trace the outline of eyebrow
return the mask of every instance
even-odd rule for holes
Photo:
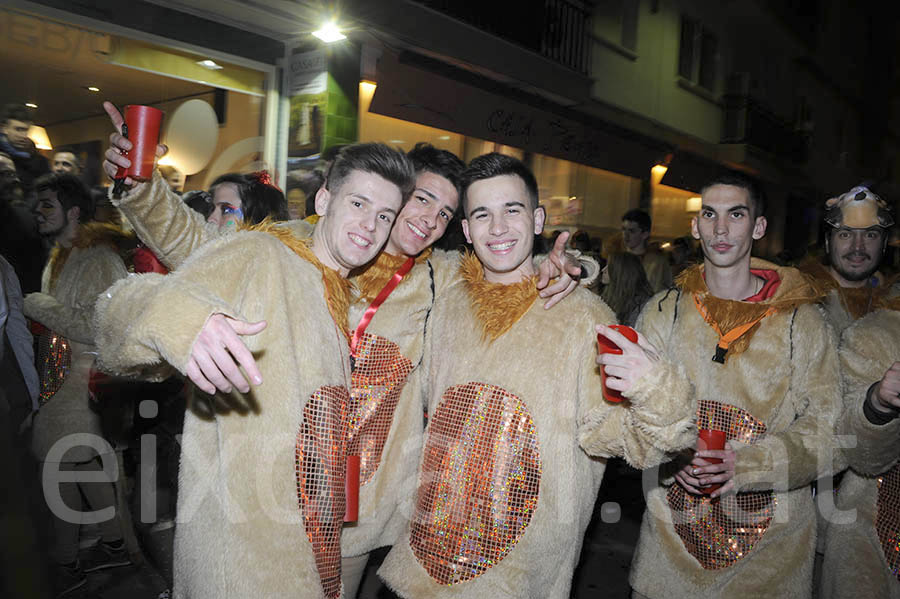
[[[742,204],[741,205],[737,205],[729,207],[724,211],[731,212],[739,210],[745,210],[749,212],[749,206]],[[704,204],[701,208],[705,210],[710,210],[715,212],[715,209],[709,206]]]
[[[431,199],[436,200],[438,199],[436,195],[426,189],[417,187],[416,189],[415,187],[415,192],[419,192],[423,193],[431,198]]]
[[[503,207],[507,208],[512,207],[518,207],[525,208],[525,204],[520,201],[511,201],[503,204]],[[468,212],[471,216],[479,212],[487,212],[487,207],[480,206]]]
[[[347,196],[353,197],[365,202],[370,205],[374,205],[370,198],[362,194],[356,193],[351,193]],[[387,207],[382,210],[390,213],[396,217],[397,210]]]

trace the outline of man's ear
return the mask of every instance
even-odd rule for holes
[[[78,222],[80,215],[80,207],[76,206],[73,206],[66,211],[66,216],[69,221],[73,221]]]
[[[691,234],[693,238],[699,240],[700,236],[698,226],[698,217],[694,216],[691,220]]]
[[[755,240],[761,239],[765,234],[767,227],[767,220],[764,216],[760,216],[756,218],[754,225],[752,237]]]
[[[316,214],[320,216],[325,216],[331,195],[330,193],[323,184],[316,193],[315,200],[315,204]]]
[[[546,216],[546,212],[543,206],[540,206],[534,210],[534,232],[537,236],[543,232]]]
[[[461,219],[461,227],[467,242],[472,245],[472,241],[469,232],[469,224],[467,219]]]

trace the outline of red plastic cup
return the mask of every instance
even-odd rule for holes
[[[354,522],[358,520],[358,509],[360,481],[360,456],[356,455],[349,455],[346,460],[345,493],[345,512],[343,522]]]
[[[155,165],[156,149],[158,145],[163,112],[155,108],[141,105],[127,105],[124,110],[124,117],[127,128],[127,137],[134,147],[124,155],[131,161],[131,166],[127,169],[119,168],[116,175],[117,179],[128,177],[140,181],[150,180]]]
[[[609,389],[606,384],[606,378],[605,367],[601,367],[601,379],[603,394],[605,399],[610,402],[617,403],[621,402],[625,399],[618,390]],[[602,354],[606,353],[619,355],[623,353],[621,349],[600,333],[597,334],[598,348],[598,353]],[[637,343],[637,332],[631,327],[624,325],[611,325],[610,327],[623,335],[630,341]]]
[[[725,449],[726,437],[726,432],[712,429],[699,429],[698,436],[697,450],[721,450]],[[702,489],[705,494],[710,494],[721,487],[721,484],[714,484]],[[707,462],[717,464],[722,463],[722,460],[717,458],[704,458]]]

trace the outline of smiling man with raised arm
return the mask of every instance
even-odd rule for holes
[[[632,393],[630,402],[616,405],[604,402],[596,360],[595,326],[615,322],[612,312],[595,294],[581,288],[549,312],[538,302],[537,275],[531,256],[535,236],[542,230],[544,219],[534,175],[516,158],[490,153],[473,160],[463,175],[464,232],[477,253],[462,258],[457,279],[436,301],[428,325],[423,371],[428,422],[409,528],[393,547],[379,574],[401,597],[524,599],[567,599],[572,575],[607,457],[621,454],[638,467],[658,464],[669,452],[689,445],[695,437],[692,406],[672,404],[665,398]],[[672,371],[645,358],[641,365],[663,377]]]
[[[344,482],[351,382],[347,314],[350,297],[347,273],[371,261],[388,239],[391,227],[414,183],[413,168],[404,155],[381,144],[358,144],[345,147],[334,162],[327,185],[316,194],[316,209],[321,218],[312,238],[297,238],[286,228],[264,225],[212,240],[169,275],[138,275],[120,283],[102,295],[97,305],[100,358],[108,370],[125,374],[165,361],[188,375],[206,392],[239,390],[242,394],[218,395],[211,404],[190,406],[184,425],[175,547],[175,596],[184,598],[305,597],[341,597],[340,536],[345,507]]]

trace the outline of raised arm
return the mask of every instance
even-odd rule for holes
[[[121,198],[111,198],[113,202],[132,225],[137,235],[167,267],[173,270],[179,267],[193,251],[208,241],[221,235],[217,226],[206,222],[204,218],[185,204],[183,200],[169,188],[158,170],[154,170],[152,180],[145,182],[137,182],[126,179],[126,189]],[[131,149],[131,142],[121,135],[122,117],[112,104],[105,102],[104,107],[117,131],[110,135],[110,148],[106,151],[103,169],[113,179],[119,167],[130,167],[130,160],[122,154]],[[156,155],[161,156],[166,152],[165,146],[158,146]]]

